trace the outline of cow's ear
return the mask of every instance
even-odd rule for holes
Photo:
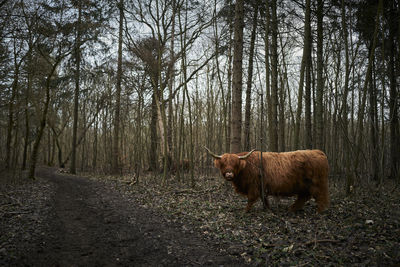
[[[215,167],[219,169],[220,167],[220,160],[219,159],[215,159],[214,162]]]
[[[246,160],[242,159],[240,160],[239,169],[240,171],[244,169],[246,166]]]

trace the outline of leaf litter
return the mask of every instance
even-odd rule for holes
[[[241,258],[249,265],[264,266],[303,266],[307,265],[348,266],[363,266],[368,265],[391,266],[400,264],[400,188],[394,182],[389,180],[376,189],[365,185],[346,197],[339,182],[332,183],[330,190],[331,198],[331,207],[322,214],[317,214],[315,201],[311,201],[305,205],[304,210],[294,213],[287,211],[294,198],[270,199],[271,210],[264,211],[260,200],[250,213],[243,213],[247,200],[235,193],[233,189],[218,177],[197,176],[194,189],[187,183],[178,182],[174,177],[162,182],[161,177],[150,174],[142,176],[139,182],[132,183],[130,175],[121,177],[87,174],[87,178],[97,180],[107,188],[119,191],[121,195],[135,205],[157,212],[166,222],[180,224],[185,232],[200,234],[207,241],[219,245],[220,250]],[[17,254],[15,243],[21,241],[27,243],[46,232],[47,223],[45,219],[49,212],[49,200],[54,192],[52,185],[40,179],[35,182],[25,182],[17,184],[0,183],[0,256],[5,255],[10,258]],[[8,263],[0,261],[0,266]],[[168,251],[173,252],[172,246]]]
[[[124,193],[126,197],[135,199],[140,206],[157,211],[164,216],[167,221],[183,224],[185,231],[200,233],[206,240],[221,244],[221,249],[233,255],[240,256],[248,265],[273,265],[286,266],[323,265],[333,266],[342,265],[362,266],[369,265],[383,265],[387,266],[400,264],[400,190],[392,181],[388,181],[379,188],[362,187],[350,196],[346,196],[337,181],[330,189],[331,207],[321,215],[316,212],[316,203],[312,200],[307,203],[302,211],[294,213],[287,210],[295,198],[270,198],[271,210],[263,210],[260,200],[250,213],[243,213],[247,200],[235,193],[233,189],[218,177],[197,177],[195,187],[190,187],[190,183],[181,183],[172,178],[163,183],[160,177],[148,175],[142,177],[140,182],[132,186],[123,178],[91,176]]]

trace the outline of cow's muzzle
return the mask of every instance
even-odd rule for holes
[[[225,179],[229,181],[233,180],[234,177],[234,173],[232,172],[226,172],[224,175]]]

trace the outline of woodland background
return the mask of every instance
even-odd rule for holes
[[[117,174],[131,172],[138,176],[149,171],[157,172],[164,181],[172,175],[183,181],[181,168],[191,170],[184,181],[194,184],[195,174],[209,171],[214,167],[203,146],[217,153],[247,151],[254,148],[266,151],[282,151],[317,148],[326,152],[330,163],[332,178],[342,180],[348,193],[362,181],[381,183],[386,179],[400,180],[400,127],[399,123],[400,45],[400,0],[368,1],[281,0],[259,1],[124,0],[52,0],[0,0],[0,170],[12,170],[16,175],[26,168],[32,178],[37,164],[65,167],[72,173],[83,171]]]

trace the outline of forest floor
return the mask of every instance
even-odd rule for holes
[[[366,185],[356,188],[350,196],[345,196],[342,184],[334,180],[330,182],[331,207],[322,214],[317,214],[315,201],[308,202],[303,210],[292,214],[287,208],[294,200],[290,198],[270,199],[272,210],[263,211],[260,200],[250,213],[243,213],[247,200],[234,193],[232,188],[215,175],[196,177],[194,189],[187,182],[178,182],[174,177],[163,182],[161,177],[150,175],[141,176],[138,182],[128,175],[120,177],[88,175],[84,178],[58,172],[53,168],[40,168],[37,180],[32,182],[25,179],[0,179],[0,265],[61,266],[113,266],[117,265],[128,266],[194,266],[198,265],[227,266],[253,265],[272,266],[400,266],[400,186],[388,180],[380,188]]]

